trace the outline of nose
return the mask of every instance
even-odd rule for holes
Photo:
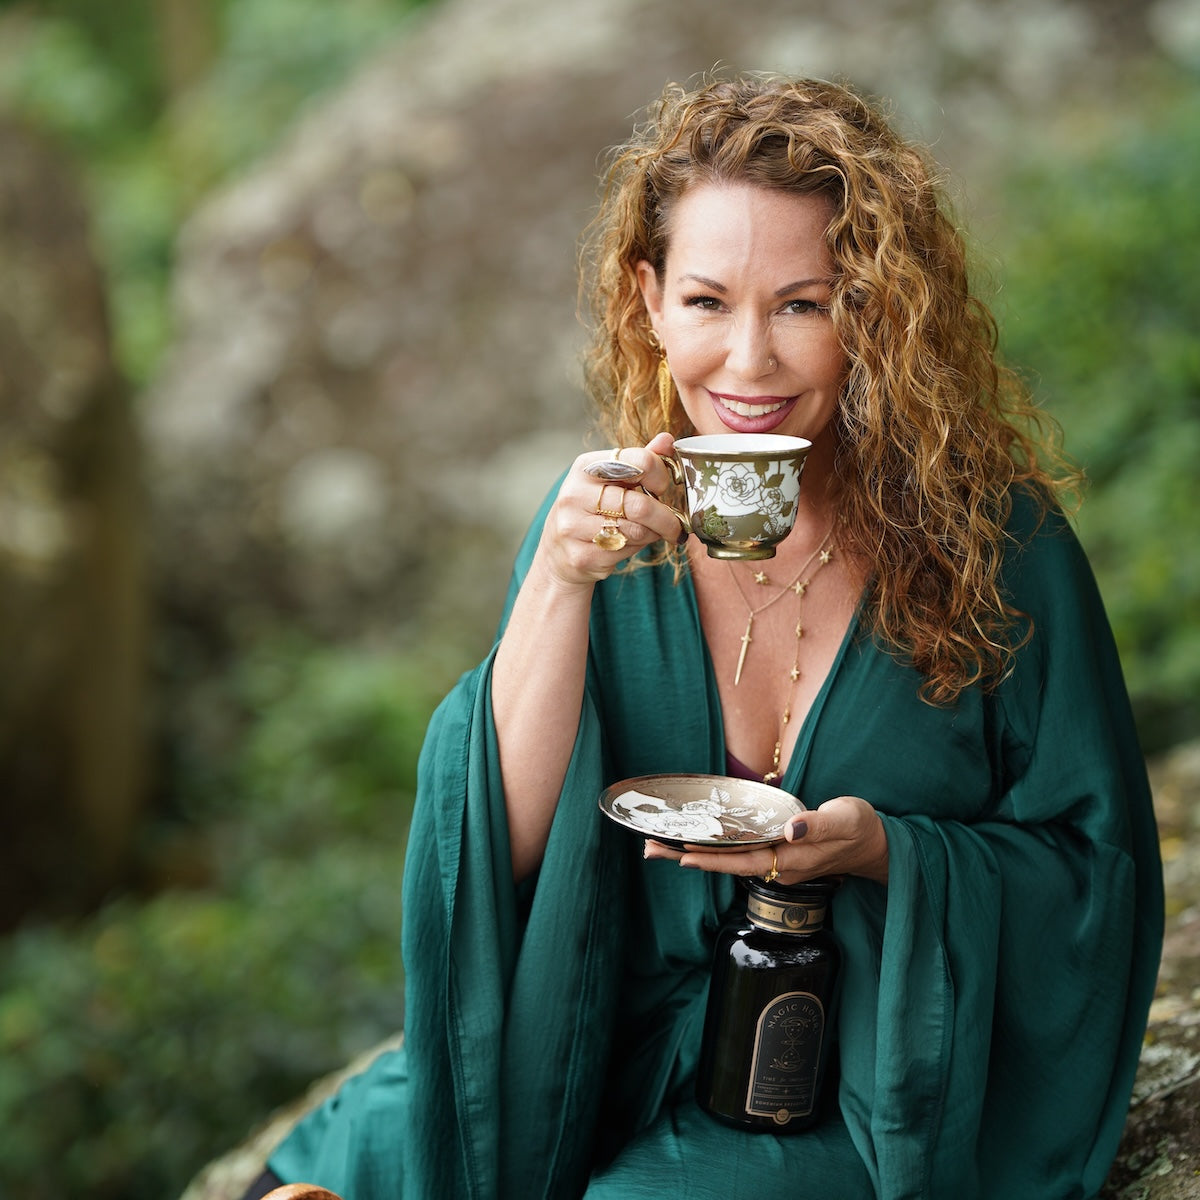
[[[747,319],[739,322],[730,330],[726,351],[726,367],[738,377],[747,380],[756,380],[773,372],[777,366],[777,361],[772,352],[769,326],[764,321]]]

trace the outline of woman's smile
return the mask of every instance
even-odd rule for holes
[[[728,413],[745,418],[762,419],[781,412],[789,406],[794,404],[796,397],[743,397],[709,392],[715,407],[719,410],[724,409]]]

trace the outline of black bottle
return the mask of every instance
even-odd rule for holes
[[[725,1123],[743,1129],[781,1133],[799,1131],[819,1118],[821,1093],[830,1053],[842,953],[826,924],[835,881],[818,879],[789,887],[752,878],[744,882],[748,892],[745,919],[725,926],[716,943],[697,1081],[697,1101],[705,1111]]]

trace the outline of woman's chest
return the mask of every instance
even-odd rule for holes
[[[861,581],[838,563],[817,563],[800,577],[782,582],[772,577],[770,564],[724,564],[697,579],[696,590],[701,623],[711,659],[719,697],[727,751],[759,774],[781,773],[791,757],[805,721],[833,669],[858,603]]]

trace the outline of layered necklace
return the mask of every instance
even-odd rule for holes
[[[774,747],[772,767],[763,777],[764,782],[773,782],[779,778],[783,739],[791,717],[791,704],[796,684],[800,677],[800,644],[804,634],[802,615],[803,602],[813,576],[834,557],[830,541],[833,531],[832,525],[813,553],[792,580],[762,604],[754,606],[748,601],[731,563],[727,563],[736,589],[747,611],[747,621],[734,676],[734,685],[739,686],[752,636],[755,618],[772,606],[790,592],[796,596],[797,602],[793,663],[789,673],[791,684],[781,719],[780,733]],[[757,586],[769,587],[770,581],[764,571],[758,571],[753,578]]]

